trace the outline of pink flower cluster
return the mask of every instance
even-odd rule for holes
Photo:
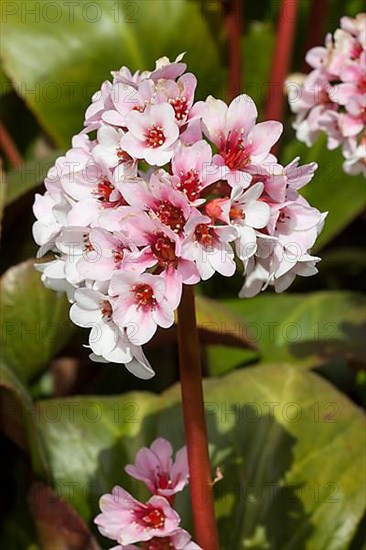
[[[127,465],[124,470],[132,477],[144,482],[152,494],[151,498],[145,503],[140,502],[122,488],[118,486],[114,487],[111,494],[103,495],[100,500],[100,508],[102,512],[94,519],[101,534],[120,543],[111,550],[134,550],[140,548],[134,543],[142,543],[145,550],[200,550],[199,546],[193,542],[188,532],[179,527],[181,519],[179,515],[172,507],[175,494],[183,490],[188,483],[188,466],[186,448],[184,447],[177,452],[174,462],[172,458],[173,451],[170,443],[165,439],[160,437],[155,440],[149,448],[144,447],[137,453],[135,465]]]
[[[330,33],[326,36],[325,47],[314,47],[307,53],[306,61],[314,70],[305,78],[300,91],[291,81],[287,83],[290,107],[297,116],[294,124],[298,139],[311,146],[323,131],[327,133],[328,148],[332,150],[341,146],[345,160],[343,167],[345,172],[354,175],[361,173],[366,174],[366,19],[366,13],[360,13],[356,18],[342,17],[339,28],[335,31],[334,36]]]
[[[320,258],[310,255],[311,250],[326,216],[310,206],[297,191],[311,180],[317,167],[315,163],[299,166],[297,158],[284,168],[270,151],[282,133],[282,124],[274,121],[257,123],[257,110],[252,98],[242,94],[229,104],[209,96],[206,101],[193,102],[197,80],[193,74],[185,73],[186,67],[180,55],[173,63],[165,58],[158,60],[155,71],[131,74],[126,67],[113,74],[113,82],[105,82],[87,110],[84,130],[73,138],[72,147],[50,170],[45,181],[46,194],[36,196],[34,210],[37,220],[34,225],[34,238],[40,246],[38,268],[47,287],[67,292],[72,305],[69,316],[76,325],[91,328],[89,339],[92,360],[122,363],[137,376],[149,379],[154,373],[140,347],[152,338],[158,327],[169,328],[174,322],[174,311],[180,303],[182,284],[192,285],[208,279],[216,272],[230,278],[236,271],[235,253],[244,266],[245,278],[240,296],[253,296],[271,284],[278,293],[285,290],[297,275],[308,276],[317,272],[316,265]]]

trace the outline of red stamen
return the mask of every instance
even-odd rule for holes
[[[180,181],[177,185],[177,188],[181,191],[187,196],[188,200],[193,201],[197,199],[199,195],[202,188],[202,185],[200,180],[198,170],[193,169],[186,172],[182,171],[179,172]]]
[[[157,233],[155,242],[151,246],[152,251],[156,258],[157,258],[160,265],[165,267],[175,263],[177,259],[175,252],[175,242],[168,237],[163,233]]]
[[[182,209],[176,207],[169,202],[163,201],[159,206],[156,212],[156,214],[160,220],[163,224],[168,226],[174,231],[178,233],[182,231],[186,221],[183,214]]]
[[[127,203],[121,195],[117,200],[111,200],[111,196],[115,189],[114,185],[106,178],[104,176],[99,184],[98,182],[97,188],[93,192],[93,194],[96,198],[101,204],[103,208],[115,208],[119,206],[126,205]]]
[[[156,305],[156,301],[152,287],[150,285],[141,283],[142,284],[137,284],[133,286],[131,290],[135,295],[136,300],[139,307],[146,308],[146,307],[151,308]]]
[[[178,97],[169,99],[169,102],[172,106],[175,112],[175,116],[178,121],[182,121],[186,119],[188,115],[189,111],[187,98],[184,96],[180,97]]]
[[[211,246],[217,239],[214,229],[207,224],[198,224],[195,230],[194,236],[197,241],[201,244],[206,247]]]
[[[162,127],[158,126],[154,126],[149,129],[145,135],[146,139],[146,145],[151,148],[157,148],[161,146],[165,143],[166,140]]]
[[[112,252],[114,257],[114,261],[117,267],[119,267],[124,257],[124,251],[125,247],[121,243],[117,245],[117,247]]]
[[[101,310],[103,317],[105,317],[107,320],[108,321],[111,319],[113,310],[112,311],[112,306],[110,302],[106,300],[103,300],[101,304]]]
[[[163,527],[165,522],[165,517],[164,513],[160,510],[149,505],[146,515],[145,513],[141,518],[142,522],[146,525],[147,528],[154,529],[159,529]]]
[[[230,219],[233,220],[245,219],[245,214],[241,208],[236,205],[232,205],[230,209]]]
[[[244,144],[243,132],[237,136],[237,132],[229,132],[227,139],[225,143],[224,149],[221,153],[225,160],[225,164],[231,169],[243,169],[247,165],[250,160],[250,153]]]

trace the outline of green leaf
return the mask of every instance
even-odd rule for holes
[[[297,156],[301,156],[301,163],[317,162],[319,167],[311,183],[301,190],[301,194],[309,201],[312,206],[316,207],[321,211],[329,211],[323,230],[319,236],[313,250],[319,250],[337,235],[364,210],[366,204],[365,185],[365,179],[362,175],[354,176],[347,175],[343,170],[342,166],[344,159],[340,149],[329,151],[326,146],[326,139],[324,135],[310,148],[301,142],[293,141],[284,148],[282,160],[285,165]]]
[[[288,366],[250,368],[238,371],[218,380],[210,379],[205,384],[205,397],[212,466],[221,468],[225,478],[214,487],[222,550],[240,550],[246,548],[280,548],[285,550],[347,548],[364,513],[364,444],[360,435],[364,429],[364,415],[352,402],[316,374]],[[139,498],[147,498],[142,484],[128,478],[122,468],[133,461],[139,448],[150,443],[158,435],[168,438],[176,450],[185,443],[179,389],[175,387],[160,397],[149,393],[131,393],[118,397],[76,397],[59,400],[47,400],[39,403],[40,426],[45,440],[58,494],[62,494],[89,523],[98,511],[97,499],[118,483]],[[190,529],[190,508],[187,490],[177,499],[177,507],[182,516],[182,525]]]
[[[243,319],[220,301],[215,300],[202,296],[196,296],[196,309],[197,325],[200,331],[201,343],[210,344],[222,344],[228,346],[240,346],[255,349],[256,345],[251,338],[243,323]]]
[[[207,347],[207,357],[208,369],[211,376],[219,376],[232,370],[240,365],[254,362],[258,359],[260,355],[258,351],[236,347],[226,347],[217,345]]]
[[[17,6],[13,1],[4,0],[3,9],[6,16],[2,36],[2,52],[4,68],[18,91],[44,127],[60,147],[69,147],[71,135],[82,130],[84,112],[93,93],[99,89],[102,82],[110,77],[110,71],[119,69],[123,64],[134,70],[152,69],[157,58],[165,55],[173,58],[185,50],[189,69],[200,78],[200,96],[204,97],[216,91],[222,82],[223,71],[220,66],[218,52],[199,5],[185,0],[146,0],[134,1],[97,0],[91,3],[86,0],[70,4],[63,2],[43,7],[42,3],[30,0],[26,4]],[[24,9],[38,13],[38,17],[24,16]]]
[[[3,64],[1,62],[0,67],[0,96],[4,95],[11,91],[12,88],[11,83],[9,79],[5,73],[3,68]]]
[[[1,373],[0,380],[1,427],[5,434],[22,449],[30,454],[34,472],[45,479],[49,478],[50,473],[42,438],[40,436],[35,409],[31,398],[26,388],[11,369],[10,370],[1,360],[0,369]]]
[[[25,163],[23,165],[20,169],[7,172],[7,182],[6,205],[10,204],[40,184],[41,184],[47,174],[48,170],[52,167],[57,158],[62,155],[62,151],[55,151],[55,152],[42,159],[32,160]]]
[[[2,335],[3,359],[7,366],[13,370],[21,380],[26,381],[30,380],[39,374],[48,366],[49,362],[66,343],[72,335],[73,328],[68,316],[69,305],[65,295],[59,295],[55,292],[45,288],[41,281],[40,274],[34,268],[33,261],[29,260],[9,269],[1,278],[1,287],[2,299],[0,309],[2,320]]]
[[[364,362],[364,297],[360,294],[349,292],[336,292],[329,291],[304,294],[263,294],[247,300],[229,300],[225,302],[236,315],[241,315],[246,324],[246,329],[252,336],[259,349],[262,361],[269,363],[280,361],[286,361],[309,367],[315,367],[341,357],[360,363]]]

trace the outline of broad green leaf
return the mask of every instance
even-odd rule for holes
[[[277,361],[286,361],[305,366],[315,367],[337,358],[343,357],[357,363],[365,361],[364,331],[365,315],[365,301],[363,296],[357,293],[328,291],[305,294],[265,294],[246,300],[229,300],[224,302],[238,315],[242,315],[246,328],[252,335],[253,341],[258,347],[262,361],[269,363]]]
[[[0,97],[6,94],[11,91],[12,88],[11,83],[4,71],[2,63],[0,65]]]
[[[49,467],[46,457],[43,441],[40,436],[35,409],[31,398],[26,388],[18,378],[14,372],[1,361],[0,370],[0,397],[1,427],[5,434],[22,449],[29,453],[32,459],[33,471],[45,479],[50,476]]]
[[[326,139],[323,135],[311,148],[300,142],[294,140],[286,146],[281,157],[283,164],[287,163],[297,156],[301,156],[301,164],[317,161],[319,167],[314,178],[305,188],[301,190],[301,194],[309,201],[312,206],[316,207],[321,211],[329,211],[323,230],[317,240],[313,250],[319,250],[338,234],[366,208],[365,178],[361,175],[355,176],[347,175],[342,168],[344,159],[340,149],[329,151],[326,146]]]
[[[13,370],[22,381],[29,381],[47,367],[49,362],[66,343],[72,335],[73,328],[68,316],[69,305],[65,296],[45,288],[40,277],[40,273],[35,270],[32,259],[9,269],[1,278],[1,288],[2,298],[1,305],[2,347],[3,359],[7,366]]]
[[[42,183],[48,171],[53,165],[57,158],[62,155],[62,151],[56,151],[45,158],[26,162],[20,169],[7,172],[7,180],[6,205],[8,205],[15,201],[23,195],[37,186]]]
[[[209,372],[211,376],[219,376],[232,370],[240,365],[255,362],[260,356],[259,350],[245,349],[237,347],[226,347],[218,345],[214,345],[212,346],[207,346],[207,363]]]
[[[203,343],[210,344],[209,343],[239,346],[255,349],[257,345],[252,340],[250,332],[247,331],[242,317],[226,307],[223,303],[203,296],[196,296],[196,309],[197,325],[200,331]]]
[[[189,68],[200,80],[199,96],[204,97],[215,92],[222,81],[222,74],[217,49],[199,5],[186,0],[141,0],[132,2],[124,0],[104,0],[54,3],[43,6],[40,2],[31,0],[18,6],[9,0],[3,0],[4,21],[2,37],[2,52],[4,68],[16,88],[47,131],[60,147],[68,147],[72,135],[82,129],[84,113],[93,93],[97,91],[104,80],[110,78],[110,71],[119,69],[123,64],[134,70],[153,69],[156,58],[168,55],[172,60],[180,53],[186,51]],[[38,13],[38,18],[24,15],[24,11]]]
[[[276,367],[254,367],[238,371],[218,380],[210,379],[205,384],[205,397],[212,466],[221,468],[225,478],[215,486],[216,508],[219,524],[222,549],[269,548],[284,550],[347,548],[356,530],[365,508],[364,490],[365,428],[363,413],[341,393],[315,373],[284,365]],[[134,460],[137,450],[143,445],[149,444],[158,435],[169,438],[176,450],[185,443],[179,389],[175,387],[161,396],[139,392],[110,397],[83,396],[59,400],[47,400],[39,403],[40,426],[45,440],[58,494],[62,494],[89,523],[98,511],[98,497],[119,483],[138,498],[146,496],[141,483],[131,481],[123,471],[123,467]],[[187,491],[176,501],[184,526],[191,529],[188,496]]]

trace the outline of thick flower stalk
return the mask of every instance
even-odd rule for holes
[[[299,86],[291,76],[287,82],[287,86],[290,106],[296,117],[294,124],[297,138],[310,146],[316,141],[322,132],[326,132],[328,149],[332,150],[341,147],[345,160],[342,166],[345,172],[354,175],[362,173],[366,175],[366,13],[360,13],[356,18],[342,17],[339,27],[333,35],[329,33],[326,37],[325,46],[311,48],[306,56],[306,61],[313,69],[307,76],[301,77]]]
[[[145,483],[152,494],[151,498],[145,503],[141,503],[120,486],[115,486],[110,494],[103,495],[100,500],[101,513],[95,518],[95,522],[101,534],[119,543],[110,550],[130,550],[142,548],[146,550],[202,550],[197,544],[192,541],[189,533],[180,527],[181,520],[179,514],[173,508],[175,494],[183,490],[189,481],[187,454],[185,446],[178,451],[174,462],[172,458],[173,450],[170,443],[165,439],[160,437],[153,442],[149,448],[144,447],[137,453],[135,465],[126,465],[125,471],[132,477]]]
[[[315,162],[301,167],[297,158],[284,168],[270,150],[282,134],[282,124],[275,121],[257,123],[257,110],[252,98],[241,94],[229,104],[210,96],[205,101],[195,102],[196,76],[187,72],[181,55],[173,63],[165,58],[158,60],[155,71],[132,73],[125,67],[113,73],[113,81],[105,81],[86,112],[84,129],[73,138],[71,149],[56,161],[45,179],[46,194],[36,196],[34,236],[40,247],[37,266],[47,287],[67,292],[71,303],[70,317],[75,324],[90,329],[89,344],[94,361],[124,363],[129,371],[141,378],[150,378],[155,374],[142,350],[159,327],[168,329],[174,322],[174,312],[180,303],[183,285],[193,285],[218,273],[230,278],[236,270],[235,255],[244,265],[244,282],[239,296],[253,296],[271,284],[278,293],[285,290],[297,275],[308,276],[316,272],[317,257],[312,256],[310,252],[326,216],[310,206],[297,191],[311,180],[317,167]]]

